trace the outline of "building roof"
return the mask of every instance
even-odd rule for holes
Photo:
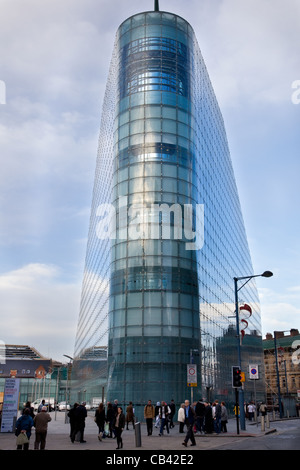
[[[291,347],[292,345],[295,341],[299,341],[300,343],[300,334],[298,335],[290,335],[277,338],[276,339],[277,347]],[[263,349],[265,350],[270,349],[274,349],[274,337],[271,338],[273,339],[264,339],[263,342]]]
[[[8,359],[45,359],[45,357],[40,354],[35,348],[27,345],[15,345],[5,344],[5,358]]]

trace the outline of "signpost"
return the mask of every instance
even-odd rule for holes
[[[249,379],[253,380],[257,380],[259,379],[258,366],[257,364],[253,365],[254,364],[250,364],[249,367]]]
[[[197,365],[193,364],[188,364],[187,367],[187,386],[190,387],[191,387],[191,406],[193,403],[193,387],[197,387]]]
[[[1,428],[1,432],[14,432],[15,423],[17,418],[19,399],[20,379],[10,378],[5,380],[4,396],[2,414]]]

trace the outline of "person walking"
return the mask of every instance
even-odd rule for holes
[[[48,428],[48,424],[51,420],[52,419],[50,415],[47,411],[47,407],[46,406],[42,407],[41,412],[37,414],[34,418],[35,434],[35,438],[34,449],[37,450],[45,450],[47,432]]]
[[[259,409],[262,414],[262,416],[264,416],[265,417],[267,413],[267,407],[265,403],[264,402],[262,403],[261,404]]]
[[[221,406],[218,401],[219,400],[215,400],[214,409],[214,429],[217,434],[219,434],[221,431]]]
[[[185,406],[183,402],[180,407],[178,411],[178,415],[179,429],[179,433],[184,433],[185,417],[185,412],[184,410]]]
[[[152,435],[153,427],[153,419],[155,415],[155,410],[153,405],[152,404],[151,400],[148,400],[148,402],[146,406],[144,408],[144,417],[146,420],[147,430],[148,436]]]
[[[222,402],[221,403],[221,432],[227,433],[228,414],[226,406],[224,401]]]
[[[144,417],[146,421],[147,426],[147,430],[148,436],[152,436],[153,425],[153,421],[155,410],[153,405],[152,404],[151,400],[148,400],[148,402],[144,409]]]
[[[43,406],[45,406],[45,399],[42,399],[42,400],[38,408],[38,413],[40,413],[42,409]]]
[[[34,423],[32,418],[30,415],[30,411],[27,407],[24,411],[24,412],[16,422],[16,429],[15,434],[17,437],[17,450],[29,450],[29,442],[31,435],[31,428],[33,427]]]
[[[105,437],[104,433],[105,419],[105,409],[103,403],[100,403],[99,406],[95,412],[95,417],[94,419],[98,427],[98,439],[101,441],[103,437]]]
[[[155,408],[155,428],[158,428],[160,424],[159,412],[161,404],[159,403],[161,402],[157,402]]]
[[[204,424],[205,406],[203,402],[204,401],[198,400],[195,407],[196,421],[196,431],[200,433],[200,434],[204,433]]]
[[[83,404],[77,406],[74,413],[75,421],[75,429],[71,440],[74,442],[76,434],[79,433],[80,435],[80,443],[87,443],[84,439],[85,420],[87,416],[87,411],[85,406],[85,402],[81,403]]]
[[[205,433],[207,434],[211,434],[213,431],[213,419],[212,408],[211,404],[206,402],[205,405],[205,415],[204,419],[205,425]]]
[[[79,406],[79,403],[75,402],[73,406],[69,411],[67,416],[69,417],[70,425],[70,438],[73,443],[75,439],[76,427],[76,420],[75,411],[78,406]],[[72,440],[73,438],[73,442]]]
[[[170,429],[174,428],[175,426],[173,422],[173,418],[174,418],[176,412],[176,408],[175,404],[174,399],[172,399],[170,405],[169,403],[170,413],[169,417],[170,423]]]
[[[182,444],[186,447],[189,440],[191,440],[191,446],[195,446],[196,444],[193,430],[195,419],[195,412],[191,405],[190,404],[189,400],[185,400],[185,406],[184,410],[185,414],[185,423],[187,427],[187,431],[186,436]]]
[[[123,447],[122,434],[125,424],[125,416],[121,407],[118,407],[118,411],[116,417],[114,427],[118,447],[116,449],[124,448]]]
[[[255,413],[255,406],[252,401],[248,406],[248,415],[249,421],[253,421],[251,420],[254,419]]]
[[[131,421],[133,425],[133,429],[135,429],[134,416],[134,410],[132,402],[130,400],[129,404],[126,409],[126,429],[129,430],[129,429],[128,425]]]
[[[106,421],[108,422],[109,426],[109,436],[107,437],[111,438],[114,436],[112,436],[114,425],[114,424],[116,417],[111,401],[107,405],[107,410]]]
[[[29,413],[33,420],[35,416],[34,412],[34,408],[32,407],[30,402],[28,402],[30,401],[26,402],[25,406],[22,412],[23,415],[25,410],[25,409],[29,409],[30,411],[30,413]]]
[[[168,405],[167,405],[165,401],[162,401],[159,410],[159,415],[161,422],[159,436],[162,436],[164,427],[166,427],[167,432],[169,435],[169,421],[170,409]]]

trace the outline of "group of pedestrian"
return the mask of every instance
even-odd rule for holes
[[[218,400],[212,403],[206,402],[202,400],[197,400],[199,401],[193,404],[194,416],[194,424],[193,429],[194,433],[205,434],[227,432],[228,413],[224,401],[219,404]],[[186,422],[186,418],[184,412],[185,407],[185,403],[183,403],[180,408],[178,412],[179,432],[184,434],[184,427],[187,423]]]
[[[42,402],[38,409],[38,413],[34,416],[34,410],[31,406],[30,402],[27,402],[24,408],[20,417],[16,422],[16,429],[15,434],[17,437],[17,450],[28,450],[33,426],[35,429],[35,435],[34,450],[45,450],[47,432],[48,428],[48,424],[51,420],[51,416],[47,411],[47,407]]]
[[[70,422],[70,438],[73,444],[77,439],[81,443],[85,443],[84,436],[85,424],[85,420],[87,416],[86,403],[84,402],[80,403],[76,402],[73,407],[68,413],[68,415]]]
[[[126,410],[126,419],[122,407],[118,405],[118,400],[114,400],[114,403],[108,402],[107,405],[107,410],[106,412],[103,403],[100,403],[98,409],[96,410],[94,420],[98,427],[98,439],[101,441],[107,437],[110,438],[116,438],[117,442],[117,449],[123,448],[122,432],[123,432],[126,423],[128,429],[130,428],[128,426],[131,421],[134,429],[135,425],[134,420],[134,410],[132,402],[130,402]]]

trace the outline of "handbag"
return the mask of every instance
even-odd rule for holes
[[[22,432],[17,436],[17,440],[16,444],[19,445],[23,445],[29,443],[29,440],[26,433]]]

